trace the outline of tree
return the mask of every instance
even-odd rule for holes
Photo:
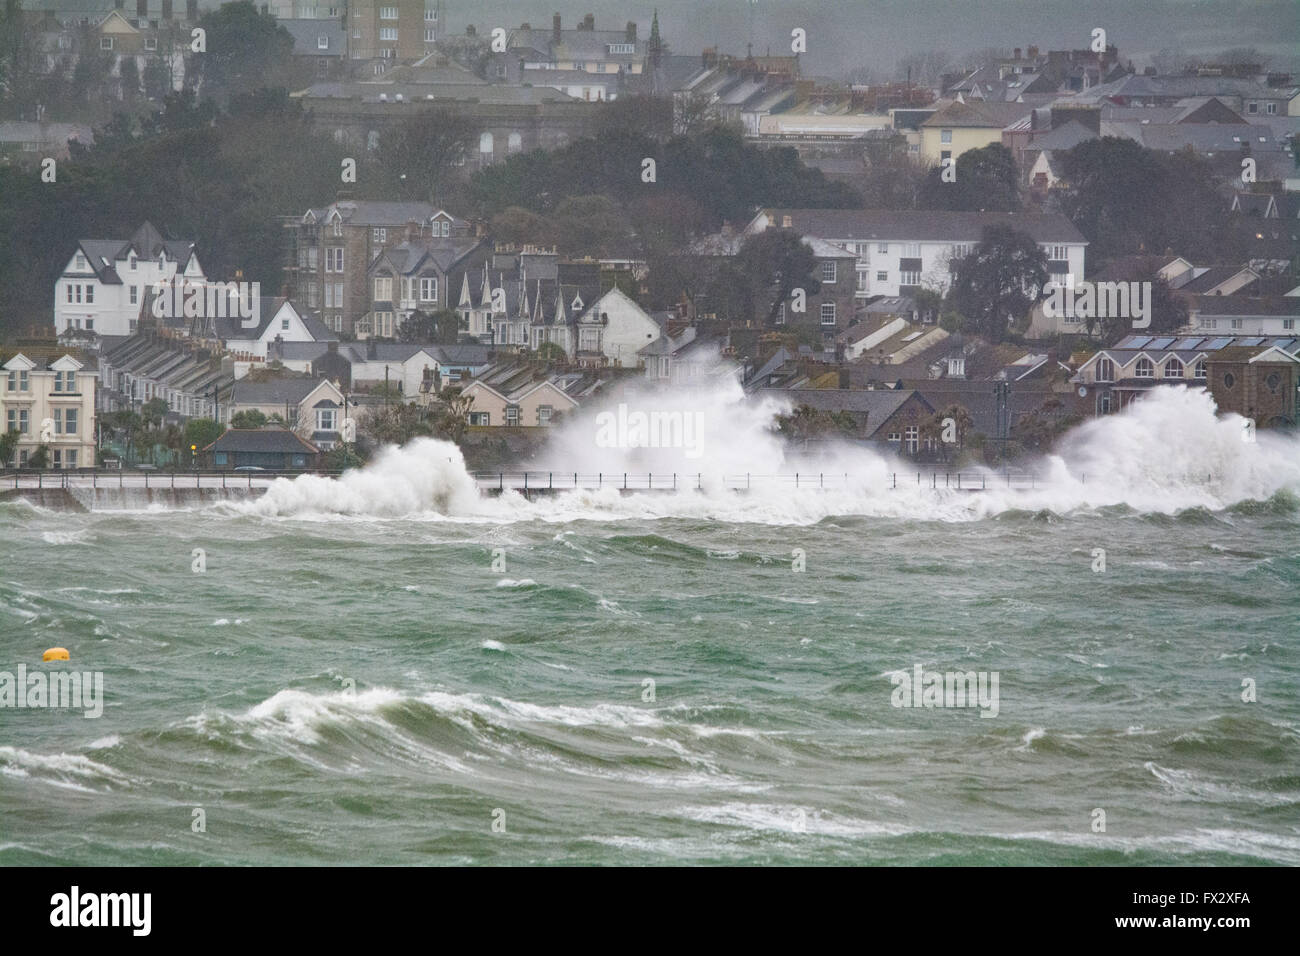
[[[184,436],[184,443],[187,451],[190,445],[196,445],[199,451],[219,438],[223,431],[223,427],[217,422],[211,419],[203,418],[191,418],[186,424]]]
[[[119,71],[122,95],[124,101],[129,104],[134,102],[140,93],[140,84],[141,80],[140,73],[135,57],[131,55],[126,55],[122,59]]]
[[[286,87],[290,84],[293,38],[271,13],[261,13],[250,0],[236,0],[204,13],[198,23],[206,32],[206,52],[192,54],[187,64],[187,76],[192,70],[199,76],[198,85],[204,99],[227,103],[232,96],[262,88]]]
[[[788,301],[796,288],[802,288],[807,296],[820,291],[820,281],[813,276],[817,261],[812,251],[797,233],[783,229],[768,229],[745,240],[736,257],[736,268],[744,279],[750,315],[769,324],[773,323],[782,304]]]
[[[549,234],[560,252],[572,255],[587,255],[596,256],[614,254],[627,245],[631,235],[627,218],[612,200],[602,195],[570,197],[559,204],[550,218]]]
[[[920,426],[920,436],[936,443],[943,461],[950,460],[954,452],[960,452],[965,446],[973,425],[973,418],[964,406],[954,403],[937,412]]]
[[[140,413],[145,429],[155,429],[160,427],[166,414],[170,410],[170,406],[166,399],[156,397],[144,403],[141,407]]]
[[[34,469],[49,469],[50,461],[49,449],[48,445],[42,444],[37,447],[28,458],[28,467]]]
[[[776,416],[777,431],[788,440],[799,443],[829,437],[852,437],[858,431],[857,424],[849,413],[842,411],[831,412],[826,410],[820,410],[806,404],[801,404],[790,413]]]
[[[11,429],[0,435],[0,468],[9,467],[21,435],[17,430]]]
[[[468,429],[468,416],[473,404],[473,398],[463,395],[463,389],[458,386],[447,386],[439,393],[432,409],[434,434],[438,437],[457,443],[462,440]]]
[[[472,123],[464,117],[445,109],[429,109],[414,107],[418,112],[381,137],[378,159],[381,180],[386,184],[385,195],[395,195],[401,198],[436,203],[443,201],[442,193],[450,177],[477,146],[478,134]]]
[[[958,211],[1018,211],[1021,207],[1019,188],[1019,172],[1011,152],[998,142],[979,149],[966,151],[958,157],[950,177],[956,174],[952,182],[943,181],[945,171],[940,167],[933,168],[928,174],[918,196],[918,208]]]
[[[1042,298],[1047,276],[1045,253],[1030,236],[1002,223],[984,227],[981,241],[961,263],[950,295],[957,309],[965,319],[970,329],[994,344],[1006,337],[1010,322],[1025,319],[1031,306]]]
[[[456,344],[459,336],[459,315],[453,310],[440,310],[431,314],[416,309],[398,328],[398,338],[400,342],[426,344]]]
[[[249,409],[235,414],[230,421],[231,427],[242,429],[256,429],[264,427],[269,421],[268,417],[258,409]]]
[[[490,219],[491,234],[500,242],[518,245],[529,243],[537,243],[545,241],[547,223],[545,219],[528,209],[517,206],[510,206]]]

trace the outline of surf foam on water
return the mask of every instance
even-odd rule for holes
[[[755,481],[744,494],[724,488],[721,476],[747,473],[774,475],[792,473],[797,467],[773,432],[773,404],[748,402],[733,382],[712,393],[696,394],[695,403],[715,409],[730,423],[724,434],[705,428],[702,459],[688,463],[681,448],[595,449],[587,446],[590,428],[575,422],[557,429],[552,454],[568,456],[564,471],[584,474],[671,473],[698,475],[698,488],[625,494],[614,488],[565,491],[531,500],[509,490],[493,499],[480,493],[455,444],[424,438],[383,450],[371,464],[335,479],[307,475],[275,481],[263,498],[229,505],[239,512],[271,517],[355,516],[377,518],[420,516],[489,522],[648,519],[677,517],[752,523],[805,525],[833,516],[852,515],[946,521],[976,520],[1014,510],[1066,513],[1112,506],[1126,506],[1140,512],[1170,514],[1197,507],[1217,512],[1242,502],[1268,500],[1280,492],[1300,493],[1300,436],[1259,430],[1252,442],[1244,441],[1244,420],[1235,414],[1218,415],[1212,398],[1204,389],[1161,387],[1123,412],[1081,424],[1062,439],[1056,453],[1042,457],[1030,467],[1040,479],[1035,489],[999,487],[1000,474],[986,471],[987,490],[979,493],[932,487],[913,476],[944,468],[890,459],[870,449],[846,444],[828,450],[813,467],[821,473],[851,476],[842,487],[796,489],[787,481]]]

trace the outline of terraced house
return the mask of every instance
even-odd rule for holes
[[[318,311],[324,323],[332,332],[356,334],[358,322],[372,310],[370,267],[384,250],[405,243],[417,243],[422,239],[466,239],[472,232],[469,224],[424,202],[356,201],[342,199],[327,206],[308,210],[303,216],[287,220],[283,225],[290,232],[289,257],[284,269],[291,296],[309,310]]]
[[[25,468],[41,446],[48,450],[48,468],[67,469],[95,466],[96,436],[95,404],[96,388],[96,370],[71,354],[33,350],[31,355],[20,352],[0,366],[0,419],[6,431],[17,432],[19,436],[13,460],[10,464]]]
[[[1058,214],[895,210],[809,209],[764,209],[744,228],[746,236],[771,228],[790,228],[806,237],[815,237],[845,249],[855,256],[855,296],[862,300],[875,296],[909,296],[924,288],[946,293],[959,263],[981,241],[984,227],[1003,224],[1029,235],[1044,251],[1050,276],[1084,276],[1086,239],[1064,216]]]

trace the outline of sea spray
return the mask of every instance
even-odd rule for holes
[[[613,486],[622,473],[677,473],[682,479],[679,491],[624,494],[616,487],[564,491],[530,501],[508,490],[497,499],[480,494],[455,445],[426,438],[383,450],[369,466],[334,479],[310,476],[275,481],[263,498],[237,506],[241,511],[270,516],[325,514],[394,518],[432,512],[454,519],[508,523],[523,520],[554,522],[680,517],[753,523],[808,525],[839,514],[967,522],[1017,509],[1058,513],[1123,505],[1142,512],[1172,513],[1196,507],[1216,511],[1237,504],[1300,491],[1300,435],[1260,430],[1254,443],[1242,441],[1242,418],[1218,414],[1207,391],[1180,386],[1159,388],[1121,412],[1085,423],[1066,435],[1055,452],[1020,467],[1039,476],[1034,489],[1006,488],[995,471],[983,470],[987,490],[976,493],[914,480],[940,467],[901,460],[854,443],[827,443],[802,489],[771,476],[788,475],[808,464],[792,462],[771,423],[783,406],[747,399],[733,379],[677,396],[678,407],[705,410],[700,459],[687,459],[686,448],[598,448],[591,421],[574,420],[559,428],[535,470],[609,475]],[[723,488],[722,476],[756,475],[746,494]],[[837,476],[840,480],[818,488],[817,472]]]

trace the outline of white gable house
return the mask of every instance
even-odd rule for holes
[[[207,281],[191,241],[165,241],[152,223],[144,222],[130,239],[82,239],[55,284],[54,320],[56,335],[70,334],[92,339],[104,335],[123,336],[134,334],[146,293],[158,283],[169,282],[179,275],[197,281]]]

